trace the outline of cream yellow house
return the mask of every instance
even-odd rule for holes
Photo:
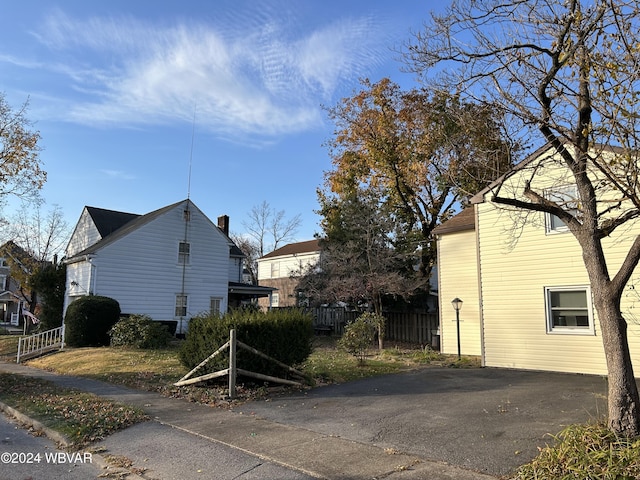
[[[535,190],[548,192],[549,197],[565,199],[570,208],[572,184],[561,162],[554,158],[551,149],[543,148],[521,163],[515,170],[472,198],[471,205],[457,216],[437,228],[439,275],[441,344],[443,353],[457,353],[456,313],[450,302],[456,297],[464,301],[460,314],[460,343],[462,354],[481,355],[484,366],[596,374],[607,374],[600,329],[580,248],[576,240],[559,219],[544,213],[518,210],[491,202],[498,188],[503,193],[521,191],[525,182],[537,182]],[[627,321],[631,355],[636,371],[640,368],[640,269],[637,269],[625,289],[622,300],[622,311]],[[640,222],[636,220],[614,231],[606,241],[606,256],[610,272],[616,272],[630,245],[640,232]]]

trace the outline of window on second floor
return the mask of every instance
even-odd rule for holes
[[[181,264],[189,264],[190,262],[190,243],[186,242],[181,242],[179,243],[178,254],[178,263]]]
[[[275,261],[277,262],[271,262],[271,278],[279,278],[280,276],[280,262]]]
[[[577,216],[579,213],[577,198],[577,189],[575,185],[569,185],[565,186],[559,187],[546,191],[545,194],[546,198],[556,203],[565,210],[569,211],[572,215]],[[561,219],[554,215],[547,213],[545,215],[546,233],[558,233],[568,231],[568,227]]]

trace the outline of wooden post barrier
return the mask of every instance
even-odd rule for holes
[[[229,376],[229,398],[233,399],[236,398],[236,382],[238,373],[242,375],[266,381],[296,386],[302,386],[300,382],[280,378],[249,371],[237,368],[237,348],[239,347],[249,351],[254,354],[273,362],[290,372],[306,380],[308,384],[311,384],[311,378],[303,373],[243,343],[236,338],[236,329],[230,330],[230,340],[218,349],[173,385],[180,386],[188,385],[227,375]],[[229,368],[197,377],[190,378],[197,370],[201,368],[227,348],[229,349]]]

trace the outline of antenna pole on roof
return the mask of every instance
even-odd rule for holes
[[[190,153],[189,161],[188,176],[188,184],[187,199],[190,199],[191,177],[193,152],[194,144],[195,133],[195,129],[196,111],[197,105],[198,104],[194,105],[194,109],[192,129],[192,135]]]

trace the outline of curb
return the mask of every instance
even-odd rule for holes
[[[54,442],[60,447],[67,448],[73,444],[63,434],[46,426],[40,422],[26,415],[2,402],[0,402],[0,410],[13,417],[24,426],[29,427],[36,431],[41,433]],[[146,480],[145,478],[123,467],[115,467],[109,463],[103,454],[91,451],[91,449],[88,449],[92,456],[92,460],[100,469],[105,471],[110,470],[109,474],[124,474],[123,480]]]

